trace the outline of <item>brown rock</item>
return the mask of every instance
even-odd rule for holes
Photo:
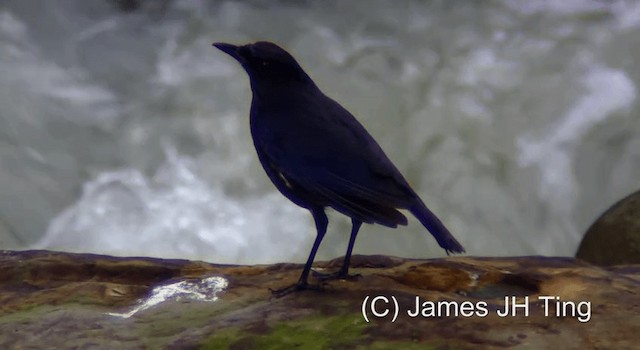
[[[615,204],[597,219],[587,231],[576,253],[576,257],[594,264],[602,266],[608,266],[626,264],[640,264],[640,190],[621,200]]]
[[[80,348],[113,349],[169,348],[238,349],[265,348],[360,348],[553,349],[632,349],[640,338],[640,266],[601,268],[573,259],[536,257],[492,258],[460,257],[430,260],[416,260],[376,256],[354,256],[353,272],[363,275],[356,281],[331,281],[320,291],[307,291],[291,294],[279,299],[272,298],[268,288],[278,288],[296,281],[301,265],[227,266],[188,261],[144,258],[123,258],[38,251],[0,252],[0,348]],[[509,303],[528,300],[529,315],[525,317],[523,308],[517,309],[517,315],[499,316],[505,306],[505,296]],[[375,318],[369,306],[375,296],[385,297],[376,301],[377,311],[391,310],[386,316]],[[173,285],[181,297],[159,302],[166,288]],[[217,293],[207,282],[225,278],[229,285]],[[316,269],[333,269],[337,261],[316,264]],[[186,291],[193,289],[204,301],[190,299]],[[399,306],[397,319],[393,322],[394,300]],[[545,301],[539,296],[548,296],[548,316],[544,314]],[[151,298],[158,303],[147,308],[141,306]],[[362,313],[365,297],[367,314],[368,323]],[[418,301],[420,315],[412,317]]]

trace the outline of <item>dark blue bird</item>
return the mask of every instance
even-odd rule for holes
[[[348,278],[349,262],[356,237],[362,223],[379,224],[392,228],[407,224],[407,218],[397,209],[407,209],[432,233],[439,245],[448,253],[461,253],[465,250],[435,215],[425,205],[373,138],[351,113],[321,91],[291,55],[280,47],[270,42],[257,42],[241,46],[219,43],[212,44],[237,60],[248,73],[253,95],[250,113],[250,125],[252,138],[260,161],[268,176],[280,192],[294,203],[310,211],[315,221],[317,235],[304,269],[296,285],[276,292],[281,294],[292,290],[308,288],[308,276],[318,248],[326,232],[328,221],[325,211],[325,207],[331,207],[352,219],[352,230],[343,266],[332,278]]]

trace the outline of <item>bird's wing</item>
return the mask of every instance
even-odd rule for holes
[[[336,209],[346,214],[359,217],[365,222],[376,222],[390,226],[397,224],[406,224],[406,218],[394,208],[407,208],[415,202],[415,194],[400,173],[365,129],[349,112],[331,100],[334,104],[327,108],[305,108],[302,115],[281,125],[277,123],[270,125],[270,139],[260,145],[272,164],[290,181],[323,197]]]

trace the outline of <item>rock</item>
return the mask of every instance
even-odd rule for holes
[[[121,349],[161,348],[182,349],[323,348],[484,349],[630,349],[636,346],[640,331],[640,265],[602,268],[569,258],[523,257],[501,258],[457,257],[429,260],[419,260],[377,256],[353,256],[353,273],[362,274],[358,280],[328,282],[322,291],[304,291],[273,299],[268,288],[279,288],[295,282],[302,267],[296,264],[249,266],[216,265],[200,262],[143,258],[127,258],[42,251],[5,251],[0,254],[0,348],[62,348]],[[529,316],[524,316],[524,308],[518,308],[516,316],[499,316],[505,306],[505,296],[512,303],[512,295],[522,304],[528,298]],[[341,259],[316,264],[316,269],[333,269]],[[375,307],[381,313],[389,308],[388,315],[376,317],[369,307],[376,296]],[[539,296],[547,296],[549,316],[544,314],[545,300]],[[397,318],[394,322],[394,300],[399,305]],[[417,299],[421,314],[413,317]],[[364,308],[369,323],[362,314]]]
[[[615,204],[597,219],[587,231],[578,249],[576,257],[599,266],[608,266],[624,264],[640,264],[640,190],[621,200]]]

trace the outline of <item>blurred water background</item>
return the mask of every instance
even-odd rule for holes
[[[637,92],[640,79],[640,1],[214,1],[2,0],[0,10],[0,249],[46,248],[70,251],[196,259],[224,263],[263,263],[305,260],[316,232],[310,215],[277,193],[257,161],[248,130],[250,91],[247,77],[237,63],[210,45],[215,41],[243,43],[267,39],[286,46],[323,90],[358,116],[427,203],[473,255],[573,255],[585,230],[606,207],[640,187],[640,111]],[[443,251],[413,217],[407,227],[396,230],[364,225],[354,252],[425,258],[443,256]],[[344,255],[350,226],[349,219],[332,212],[329,232],[318,256],[320,260]]]

